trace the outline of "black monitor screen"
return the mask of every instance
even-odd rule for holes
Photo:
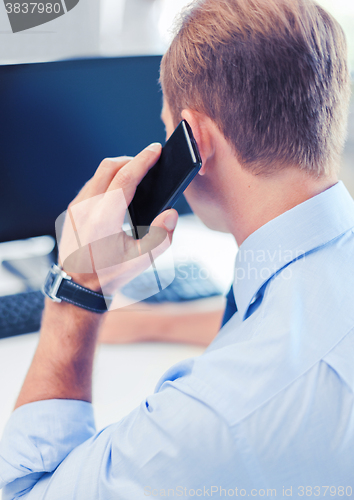
[[[151,142],[164,142],[164,128],[160,118],[162,98],[158,83],[160,56],[88,59],[24,65],[0,66],[0,117],[1,123],[0,146],[0,241],[19,239],[53,233],[55,220],[94,172],[103,158],[136,154]],[[183,201],[179,206],[180,213],[189,210]]]

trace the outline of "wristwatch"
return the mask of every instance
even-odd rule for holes
[[[62,300],[95,313],[103,313],[108,310],[112,301],[112,297],[107,297],[102,294],[86,288],[73,281],[72,279],[62,268],[55,264],[53,264],[50,269],[42,289],[43,294],[50,298],[53,302],[61,302]]]

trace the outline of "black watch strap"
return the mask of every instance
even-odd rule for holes
[[[112,297],[106,297],[102,294],[86,288],[72,281],[71,277],[66,274],[59,266],[53,264],[48,274],[42,290],[45,295],[55,302],[61,302],[62,300],[95,313],[103,313],[107,311],[112,301]]]

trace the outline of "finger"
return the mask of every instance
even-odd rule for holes
[[[173,234],[178,221],[178,213],[176,210],[170,209],[157,216],[152,223],[148,234],[140,240],[140,244],[141,252],[144,253],[158,248],[158,251],[154,253],[155,258],[165,252],[170,245],[172,241]],[[165,245],[161,245],[164,241]]]
[[[70,205],[73,205],[87,199],[106,192],[108,187],[119,170],[132,160],[133,157],[124,156],[122,157],[104,159],[100,164],[94,175],[84,186]]]
[[[90,187],[92,190],[92,196],[106,192],[111,183],[118,171],[134,159],[132,158],[134,157],[124,156],[123,157],[113,158],[107,158],[102,161],[95,174],[91,181],[93,181]]]
[[[158,143],[154,143],[147,147],[132,160],[117,172],[110,185],[107,191],[110,191],[118,189],[123,189],[127,205],[129,205],[134,195],[137,186],[148,172],[157,162],[161,154],[162,145]]]

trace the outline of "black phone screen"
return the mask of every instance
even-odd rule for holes
[[[161,155],[158,161],[150,170],[138,186],[133,199],[128,209],[132,224],[137,236],[141,239],[148,231],[149,226],[158,214],[173,206],[193,179],[200,169],[202,164],[196,143],[191,130],[187,122],[182,121],[171,136],[162,149]]]

